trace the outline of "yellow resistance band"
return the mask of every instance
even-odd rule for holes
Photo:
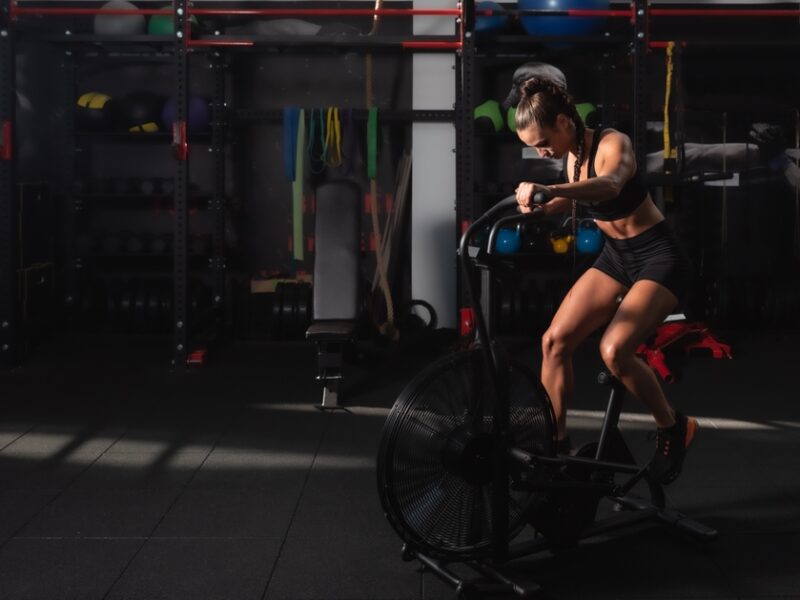
[[[339,109],[336,107],[328,107],[326,118],[326,135],[324,145],[329,154],[326,160],[327,165],[331,167],[339,167],[342,163],[341,130],[341,125],[339,115]]]
[[[664,159],[677,159],[677,150],[671,147],[670,134],[669,108],[670,104],[671,86],[673,75],[673,53],[675,42],[669,42],[666,49],[667,57],[666,74],[665,93],[663,113],[664,113],[664,127],[663,131],[664,147]]]

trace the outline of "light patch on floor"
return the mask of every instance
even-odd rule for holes
[[[721,430],[754,431],[767,431],[791,429],[800,431],[800,423],[791,421],[770,421],[758,422],[716,417],[711,417],[692,415],[697,419],[700,426]],[[620,416],[620,422],[635,425],[641,425],[651,428],[655,425],[652,416],[648,414],[623,412]],[[602,420],[605,411],[574,410],[568,410],[568,417],[595,420]]]

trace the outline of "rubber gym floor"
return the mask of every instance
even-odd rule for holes
[[[309,344],[234,343],[221,348],[206,367],[179,376],[168,371],[164,339],[72,334],[41,345],[20,369],[0,374],[0,599],[232,599],[383,599],[454,598],[452,589],[400,558],[401,541],[382,514],[376,487],[375,459],[384,418],[403,385],[447,345],[427,343],[398,350],[366,346],[358,364],[347,367],[348,412],[321,413],[313,407],[322,397],[315,381],[315,348]],[[733,361],[695,355],[680,361],[679,381],[667,387],[672,403],[701,418],[701,429],[681,477],[667,489],[669,505],[719,529],[719,539],[708,547],[694,544],[665,529],[647,526],[589,541],[558,557],[546,553],[514,562],[508,568],[523,580],[539,580],[545,598],[568,599],[800,598],[800,405],[797,392],[797,333],[729,332],[724,339],[733,343]],[[604,407],[604,391],[592,382],[600,365],[594,339],[576,356],[577,398],[570,424],[575,442],[589,441]],[[635,418],[641,407],[628,402],[623,429],[638,457],[650,453],[649,424]],[[535,348],[526,349],[526,359],[538,362]]]

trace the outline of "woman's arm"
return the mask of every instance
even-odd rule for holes
[[[577,182],[557,184],[548,187],[552,196],[562,196],[585,203],[609,200],[619,196],[624,185],[632,178],[636,171],[635,157],[630,139],[624,134],[617,132],[609,132],[600,141],[595,161],[597,176]]]
[[[609,132],[600,141],[595,161],[597,176],[577,182],[556,184],[547,186],[539,184],[526,182],[521,183],[517,189],[517,199],[521,206],[530,206],[535,193],[543,192],[547,198],[561,197],[576,201],[580,204],[587,204],[612,199],[618,196],[625,184],[636,172],[635,157],[630,140],[627,136],[619,132]]]
[[[572,201],[571,199],[563,197],[557,197],[539,205],[543,211],[543,215],[551,215],[565,213],[571,209]],[[520,207],[520,211],[524,213],[530,212],[534,208],[530,207]]]

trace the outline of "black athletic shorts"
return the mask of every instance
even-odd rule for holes
[[[593,266],[629,288],[637,281],[645,279],[655,281],[670,290],[678,299],[680,305],[684,303],[690,282],[690,263],[666,221],[662,221],[642,233],[627,239],[614,239],[604,236],[605,242],[603,249]]]

